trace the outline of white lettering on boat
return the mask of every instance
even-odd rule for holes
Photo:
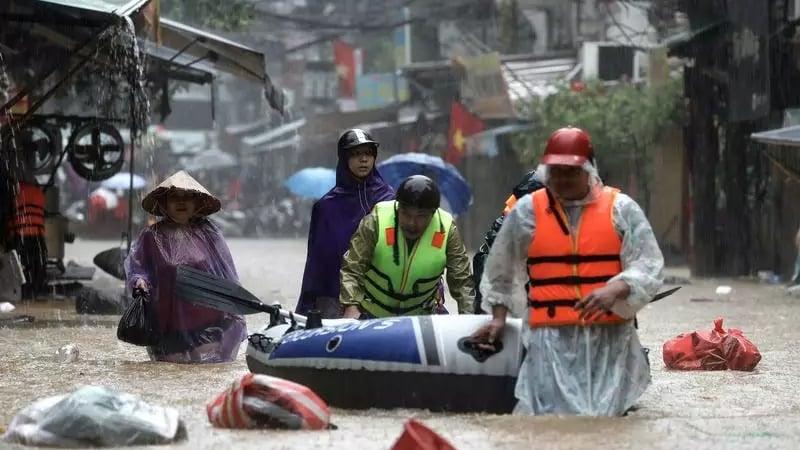
[[[405,320],[412,320],[407,318],[388,318],[390,319],[364,321],[360,321],[329,327],[324,327],[308,330],[299,330],[284,336],[281,342],[286,343],[301,341],[314,337],[365,330],[371,330],[378,331],[387,329]]]

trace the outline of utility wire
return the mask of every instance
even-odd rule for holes
[[[423,21],[442,20],[444,17],[436,15],[445,12],[459,9],[467,6],[485,3],[485,0],[467,0],[457,3],[451,2],[445,3],[435,8],[425,11],[425,15],[413,17],[395,22],[385,22],[375,25],[371,25],[366,22],[374,22],[375,19],[366,19],[346,27],[346,30],[329,33],[304,43],[289,48],[284,51],[284,55],[297,52],[321,43],[327,42],[336,39],[353,31],[359,31],[372,32],[392,29],[412,23]],[[409,0],[407,4],[411,3],[415,0]],[[304,18],[297,18],[300,20],[308,20]],[[338,28],[342,26],[334,26]]]

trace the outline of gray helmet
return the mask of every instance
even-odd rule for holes
[[[426,209],[437,209],[440,205],[440,192],[438,186],[433,180],[426,176],[420,175],[414,175],[405,179],[400,185],[397,191],[396,199],[401,205]]]
[[[352,128],[354,129],[349,129],[342,134],[338,141],[337,150],[339,155],[341,156],[349,149],[365,144],[371,144],[377,150],[379,143],[373,139],[371,135],[362,129]]]

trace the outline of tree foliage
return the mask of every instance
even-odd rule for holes
[[[566,126],[575,126],[587,130],[591,135],[601,176],[620,182],[633,181],[638,191],[638,201],[648,210],[650,184],[652,177],[654,149],[666,130],[680,123],[682,111],[682,86],[679,80],[671,79],[662,84],[642,86],[625,83],[611,87],[600,82],[593,82],[577,90],[566,85],[560,86],[554,94],[523,105],[523,111],[536,125],[533,131],[519,137],[516,148],[521,149],[521,158],[526,161],[537,161],[544,150],[544,145],[553,130]]]
[[[383,73],[392,72],[396,69],[395,52],[395,48],[394,43],[390,34],[383,35],[369,35],[365,36],[360,39],[360,47],[363,53],[363,73]]]
[[[196,27],[216,30],[233,31],[240,30],[248,25],[254,13],[254,4],[245,0],[161,0],[160,7],[162,16],[188,24]]]
[[[505,53],[512,54],[521,52],[520,11],[517,0],[504,0],[500,7],[500,38],[501,50]]]

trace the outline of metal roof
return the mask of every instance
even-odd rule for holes
[[[792,126],[776,129],[759,132],[750,134],[752,140],[768,144],[800,147],[800,125],[796,126]]]
[[[514,102],[537,96],[543,96],[548,94],[555,83],[566,80],[567,76],[575,67],[578,61],[574,58],[560,58],[556,59],[525,61],[526,60],[504,62],[502,68],[504,78],[507,84],[509,95]]]
[[[66,7],[81,10],[89,10],[109,14],[114,14],[122,16],[127,16],[136,11],[151,0],[34,0],[40,3],[47,3]]]
[[[272,107],[283,114],[286,101],[281,91],[274,87],[266,71],[264,54],[249,47],[208,32],[177,22],[161,17],[160,24],[162,43],[171,48],[177,50],[177,54],[188,56],[192,56],[194,61],[203,61],[222,71],[238,77],[258,82],[264,85],[266,97]]]

